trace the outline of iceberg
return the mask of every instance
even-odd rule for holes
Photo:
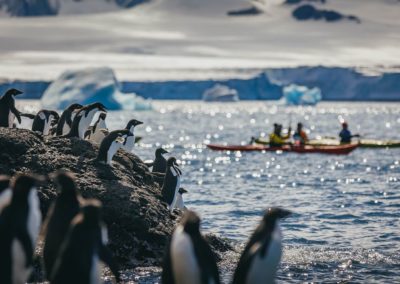
[[[205,101],[227,102],[235,102],[239,100],[238,92],[234,89],[228,87],[228,86],[220,84],[217,84],[212,87],[204,91],[202,99]]]
[[[294,84],[290,84],[292,85],[285,86],[283,89],[283,93],[284,97],[282,98],[287,105],[316,105],[322,98],[321,91],[318,87],[310,88],[307,87]]]
[[[122,93],[120,85],[116,78],[112,69],[107,67],[100,68],[91,68],[74,71],[66,71],[47,88],[41,99],[43,108],[54,109],[64,109],[73,103],[79,103],[83,105],[95,102],[101,102],[110,110],[147,110],[151,109],[151,102],[133,93]]]

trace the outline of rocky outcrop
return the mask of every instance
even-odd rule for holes
[[[144,163],[136,156],[120,150],[114,158],[113,167],[99,163],[94,160],[97,154],[98,146],[77,138],[70,139],[55,137],[45,138],[29,130],[0,128],[0,174],[12,175],[18,172],[30,172],[45,175],[62,168],[73,172],[76,176],[77,187],[84,198],[97,198],[103,202],[103,216],[109,230],[110,248],[122,268],[130,268],[138,266],[160,265],[170,235],[177,221],[180,217],[178,213],[170,214],[165,203],[161,201],[160,188]],[[55,185],[49,182],[47,185],[38,189],[41,202],[42,213],[45,215],[52,201],[56,197]],[[226,242],[214,236],[209,238],[217,252],[226,251],[229,247]]]

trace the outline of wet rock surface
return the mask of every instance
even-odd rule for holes
[[[0,174],[13,175],[18,172],[29,172],[45,175],[59,169],[67,169],[75,174],[77,187],[81,195],[85,198],[98,198],[103,204],[103,217],[107,225],[109,234],[109,246],[122,269],[131,269],[138,266],[142,267],[159,266],[162,260],[166,245],[176,223],[180,218],[180,212],[170,213],[165,203],[161,201],[161,193],[160,188],[147,167],[137,156],[120,150],[116,155],[112,166],[99,163],[94,160],[97,154],[98,146],[90,142],[75,138],[43,137],[29,130],[0,128]],[[55,185],[50,182],[38,189],[41,203],[41,209],[44,217],[56,194]],[[234,249],[226,240],[209,234],[208,238],[215,251],[219,254]]]

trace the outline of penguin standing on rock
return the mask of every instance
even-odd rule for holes
[[[125,141],[125,136],[126,138],[129,134],[129,130],[124,129],[122,130],[116,130],[109,133],[103,140],[100,145],[99,151],[96,160],[103,163],[110,165],[111,165],[113,157],[122,146]]]
[[[160,147],[161,148],[157,148],[155,152],[155,157],[154,161],[150,163],[146,163],[146,164],[148,167],[152,167],[152,172],[155,173],[165,173],[166,171],[167,163],[166,158],[162,155],[168,153],[166,150]]]
[[[1,97],[0,98],[0,127],[7,127],[12,128],[14,125],[14,120],[16,117],[20,125],[21,123],[21,119],[20,112],[16,109],[15,105],[15,101],[14,97],[23,93],[24,92],[22,92],[14,88],[9,90]]]
[[[58,195],[55,201],[49,210],[44,226],[45,236],[45,241],[43,251],[43,257],[45,266],[46,274],[48,278],[52,275],[52,269],[60,250],[60,248],[68,231],[71,221],[79,212],[80,208],[81,198],[77,192],[77,189],[74,181],[74,177],[72,174],[65,171],[59,171],[52,175],[51,176],[57,185]]]
[[[59,116],[57,112],[50,110],[40,110],[36,115],[33,121],[32,127],[32,131],[36,131],[41,133],[42,135],[46,135],[46,136],[50,134],[51,127],[55,125],[58,121],[59,120]]]
[[[21,284],[26,283],[32,270],[32,264],[34,249],[39,233],[41,222],[41,215],[38,196],[36,188],[39,181],[39,177],[25,174],[21,174],[16,176],[11,187],[13,192],[10,204],[4,208],[0,215],[0,283],[16,283]]]
[[[176,205],[178,195],[178,191],[180,187],[181,179],[182,172],[176,162],[176,157],[170,157],[167,162],[167,167],[162,188],[161,192],[163,199],[167,203],[170,210],[172,212]]]
[[[164,259],[161,279],[163,284],[219,284],[220,282],[218,269],[214,255],[210,247],[200,232],[200,219],[197,214],[191,211],[186,211],[180,223],[174,231]]]
[[[68,134],[71,128],[73,119],[76,114],[77,110],[78,110],[83,107],[82,106],[81,104],[74,103],[67,107],[63,112],[59,120],[56,131],[56,135],[59,136]]]
[[[117,266],[113,259],[112,255],[106,246],[107,238],[107,231],[101,217],[101,203],[96,200],[87,200],[82,208],[80,213],[72,220],[69,231],[63,244],[59,255],[54,266],[51,278],[51,283],[58,284],[85,283],[101,283],[101,265],[100,261],[108,265],[110,269],[119,282],[119,274]]]
[[[123,149],[127,151],[129,153],[133,150],[135,142],[135,137],[134,130],[137,125],[143,124],[144,123],[135,119],[133,119],[129,121],[125,129],[130,131],[129,132],[129,133],[125,139],[125,141],[123,145]]]
[[[89,127],[92,122],[94,115],[99,111],[107,112],[106,111],[106,109],[104,105],[98,102],[96,103],[90,104],[85,106],[81,108],[75,116],[73,120],[72,125],[70,131],[65,137],[69,138],[72,137],[77,137],[83,139],[84,139],[85,133]]]
[[[10,177],[5,175],[0,175],[0,214],[4,207],[5,207],[10,203],[12,195],[12,191],[10,187]]]
[[[292,213],[291,212],[280,208],[269,208],[265,213],[263,219],[251,237],[244,250],[241,256],[234,275],[233,284],[245,284],[268,283],[274,283],[277,270],[282,254],[282,238],[279,220],[288,216]]]
[[[187,190],[181,187],[182,188],[179,188],[178,192],[177,199],[176,203],[175,208],[177,208],[181,210],[186,210],[186,208],[184,204],[183,198],[183,194],[188,192]]]
[[[99,116],[94,125],[89,127],[85,134],[85,139],[90,140],[92,141],[100,144],[105,137],[106,135],[103,130],[107,130],[107,126],[105,122],[106,117],[108,113],[102,112]]]

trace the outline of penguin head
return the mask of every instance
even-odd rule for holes
[[[175,157],[172,157],[168,158],[167,162],[167,166],[170,167],[176,165],[176,159]]]
[[[17,174],[14,179],[12,183],[13,193],[13,202],[19,202],[22,200],[27,200],[28,196],[33,188],[37,187],[39,185],[43,182],[45,181],[44,177],[36,175],[30,174]]]
[[[22,94],[23,92],[14,88],[10,89],[5,93],[5,96],[16,96]]]
[[[99,116],[99,120],[105,120],[107,115],[107,113],[105,112],[101,112]]]
[[[190,235],[195,235],[200,234],[200,218],[195,212],[188,210],[187,210],[184,215],[180,223],[183,227],[185,232],[189,234]]]
[[[276,221],[280,219],[286,218],[287,216],[291,215],[292,212],[288,210],[283,209],[278,207],[273,207],[267,209],[264,214],[263,221],[266,225],[275,226]]]
[[[51,126],[53,126],[57,124],[59,120],[60,116],[59,115],[56,111],[49,111],[50,116],[48,116],[52,119],[51,122]]]
[[[96,109],[96,108],[101,111],[106,112],[107,112],[107,110],[105,106],[103,104],[99,102],[94,102],[96,103],[91,104],[88,106],[89,110]]]
[[[129,121],[126,127],[126,129],[131,129],[131,128],[141,124],[142,124],[144,123],[135,119],[133,119]]]
[[[6,175],[0,175],[0,193],[4,191],[5,189],[9,188],[10,184],[10,177]]]
[[[182,194],[189,192],[185,189],[181,187],[181,189],[180,187],[178,191],[181,195]]]
[[[156,157],[159,157],[163,155],[163,154],[170,153],[164,149],[160,147],[161,148],[157,148],[155,152]]]
[[[75,103],[70,105],[69,105],[67,109],[67,110],[72,111],[74,111],[83,107],[81,104]]]
[[[60,170],[51,174],[50,173],[50,178],[53,179],[57,186],[57,191],[58,189],[59,193],[63,193],[68,194],[68,193],[73,194],[75,195],[76,191],[76,186],[74,181],[75,179],[74,175],[70,172],[64,170]]]
[[[101,213],[102,205],[100,201],[96,199],[87,199],[84,204],[81,210],[83,217],[85,223],[92,226],[98,225],[101,222],[102,218]]]

